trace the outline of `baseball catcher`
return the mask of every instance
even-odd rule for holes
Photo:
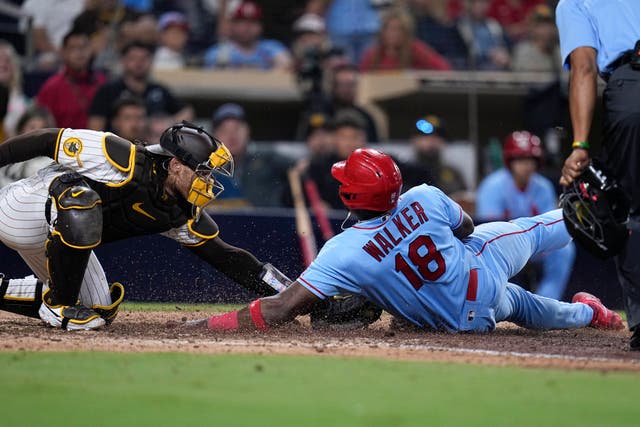
[[[220,238],[217,224],[203,209],[224,190],[216,178],[217,174],[232,175],[234,162],[226,146],[199,127],[184,122],[166,129],[158,145],[140,146],[111,133],[69,129],[44,129],[11,138],[0,146],[0,166],[40,156],[50,156],[54,161],[33,176],[0,189],[0,241],[20,254],[35,275],[21,279],[9,279],[0,275],[0,309],[42,319],[51,326],[72,330],[96,329],[114,320],[125,290],[120,283],[109,284],[93,249],[102,243],[148,234],[159,233],[175,240],[242,286],[264,296],[272,295],[286,287],[291,281],[271,265],[260,261],[247,251],[228,244]]]

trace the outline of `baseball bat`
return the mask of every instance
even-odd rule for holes
[[[334,231],[328,218],[327,210],[321,199],[316,183],[311,178],[306,178],[304,181],[304,185],[305,193],[308,199],[321,231],[324,240],[327,241],[334,236]]]
[[[291,190],[295,212],[296,226],[296,230],[303,257],[305,267],[309,266],[315,258],[317,254],[317,247],[308,211],[306,207],[301,182],[301,177],[299,172],[294,167],[288,171],[288,178]]]

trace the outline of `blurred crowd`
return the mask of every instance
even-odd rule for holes
[[[372,113],[357,103],[359,76],[364,72],[410,69],[560,71],[558,43],[553,13],[556,1],[534,0],[316,0],[293,2],[268,0],[10,0],[23,17],[16,21],[22,36],[7,34],[0,42],[0,111],[3,116],[0,141],[18,133],[45,126],[84,128],[111,131],[133,141],[156,144],[163,129],[180,120],[196,120],[227,144],[236,158],[236,177],[226,184],[225,196],[242,205],[277,206],[290,204],[285,170],[294,166],[313,179],[328,207],[340,208],[335,182],[329,177],[329,166],[365,144],[383,142]],[[258,150],[251,142],[250,121],[241,105],[225,104],[207,118],[196,117],[193,108],[152,78],[154,72],[195,67],[209,69],[233,69],[284,70],[297,73],[307,101],[299,120],[295,139],[307,142],[303,156],[282,155],[272,150]],[[440,117],[417,113],[416,126],[409,142],[412,158],[400,160],[407,188],[423,181],[439,185],[449,194],[464,194],[470,185],[456,169],[442,162],[442,153],[448,144],[446,128]],[[0,185],[33,171],[34,163],[3,168],[0,174]],[[26,71],[38,84],[27,92],[22,77]],[[6,24],[14,18],[4,14],[0,19]],[[24,40],[31,39],[30,50]]]
[[[305,190],[317,192],[327,208],[342,209],[336,182],[329,173],[331,165],[367,144],[384,143],[372,112],[357,102],[361,73],[411,69],[558,72],[562,69],[553,14],[557,1],[533,0],[310,0],[295,2],[272,0],[3,0],[0,11],[13,4],[15,13],[0,16],[5,31],[13,22],[18,30],[5,32],[0,42],[0,143],[10,136],[45,127],[67,127],[111,131],[138,144],[157,144],[164,129],[181,120],[196,121],[228,146],[235,159],[235,177],[221,177],[225,190],[216,206],[288,207],[292,205],[288,173],[293,167],[302,176]],[[509,219],[514,215],[535,215],[555,204],[555,186],[540,174],[546,161],[539,137],[522,130],[503,137],[509,146],[509,155],[492,163],[479,189],[493,196],[483,196],[477,213],[474,194],[475,176],[446,161],[444,153],[452,146],[447,126],[436,111],[416,112],[415,122],[405,146],[410,155],[396,156],[403,176],[405,190],[425,182],[437,186],[482,220]],[[277,150],[275,145],[252,143],[250,118],[241,104],[227,103],[199,118],[193,108],[153,78],[153,73],[187,68],[216,69],[249,69],[295,73],[305,97],[295,137],[301,150]],[[32,174],[52,159],[40,158],[0,168],[0,187]],[[542,115],[528,114],[528,119],[549,118],[550,105],[537,102]],[[552,126],[545,122],[528,127],[547,130]],[[28,72],[29,86],[22,80]]]

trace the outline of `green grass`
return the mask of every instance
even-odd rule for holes
[[[2,426],[212,426],[293,427],[374,426],[387,427],[410,426],[520,426],[580,426],[637,426],[640,415],[637,394],[638,374],[565,371],[470,365],[324,357],[229,355],[82,353],[0,353],[0,398]]]

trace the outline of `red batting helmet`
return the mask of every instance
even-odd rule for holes
[[[366,210],[380,212],[385,212],[395,207],[402,188],[402,178],[399,168],[391,157],[377,150],[368,148],[362,148],[354,151],[346,160],[335,163],[332,168],[331,173],[341,184],[339,192],[342,201],[349,210]]]
[[[539,137],[527,131],[515,131],[505,138],[503,149],[503,157],[504,163],[508,166],[511,161],[518,158],[533,158],[540,162],[542,158],[542,145]]]

